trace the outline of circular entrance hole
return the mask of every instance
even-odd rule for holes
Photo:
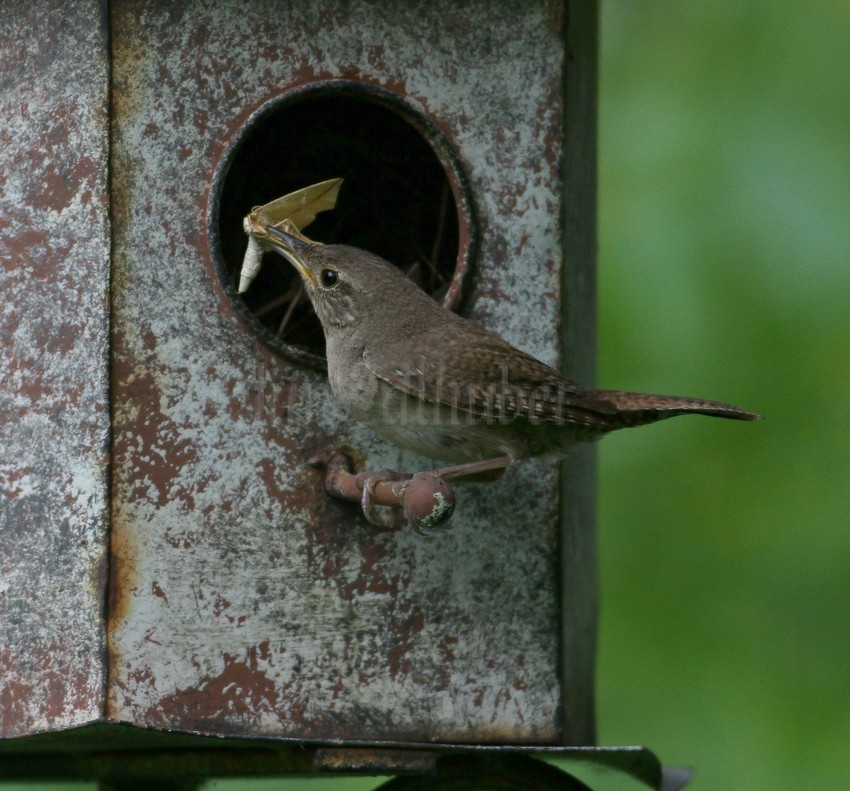
[[[457,308],[473,250],[474,223],[466,182],[447,141],[432,123],[393,94],[357,84],[333,82],[296,91],[274,100],[257,112],[226,152],[214,178],[210,223],[212,248],[218,274],[237,313],[265,344],[294,361],[316,367],[324,367],[324,335],[294,270],[280,255],[266,252],[261,269],[247,293],[237,296],[236,289],[247,240],[241,223],[250,210],[296,190],[335,177],[344,178],[335,209],[321,213],[303,232],[310,238],[326,244],[343,243],[372,251],[399,267],[432,296],[450,308]]]

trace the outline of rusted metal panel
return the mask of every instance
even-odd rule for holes
[[[221,734],[323,739],[551,743],[581,739],[589,732],[587,711],[564,717],[559,663],[561,623],[558,562],[559,478],[555,464],[534,461],[511,471],[495,486],[462,489],[450,529],[426,540],[411,531],[379,532],[321,491],[321,475],[303,465],[309,455],[344,444],[357,449],[370,468],[426,469],[429,463],[388,446],[347,419],[331,398],[323,375],[272,356],[239,322],[215,278],[206,224],[210,184],[218,159],[250,114],[280,92],[326,78],[357,80],[393,91],[437,122],[467,168],[479,215],[481,241],[470,315],[546,361],[558,363],[561,305],[564,22],[561,2],[433,2],[411,9],[404,3],[116,3],[113,8],[114,394],[113,560],[111,581],[109,718],[150,726]]]
[[[0,676],[0,737],[64,728],[96,719],[104,709],[104,588],[107,535],[107,483],[109,415],[107,389],[109,233],[107,191],[107,137],[108,64],[103,4],[92,0],[6,5],[0,25],[0,331],[4,348],[0,361]]]

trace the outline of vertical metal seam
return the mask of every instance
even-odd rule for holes
[[[597,0],[565,0],[564,105],[562,160],[562,242],[564,259],[561,270],[561,371],[588,386],[595,385],[596,331],[596,239],[598,48],[599,13]],[[561,707],[565,717],[565,735],[572,744],[596,744],[594,704],[596,651],[598,623],[598,579],[595,517],[597,473],[597,449],[592,445],[574,449],[560,467],[560,518],[559,553],[561,637],[560,644]]]
[[[105,98],[106,116],[106,171],[105,186],[108,205],[106,215],[108,242],[108,261],[106,277],[106,309],[105,313],[106,335],[105,384],[107,403],[107,422],[105,479],[106,503],[106,529],[103,598],[103,660],[104,666],[101,708],[101,720],[109,721],[109,693],[112,684],[111,641],[110,631],[113,587],[112,571],[113,500],[114,436],[113,366],[112,308],[114,233],[112,192],[113,160],[113,117],[114,111],[113,88],[113,65],[114,55],[112,33],[111,5],[109,0],[100,0],[101,21],[106,59],[106,94]]]

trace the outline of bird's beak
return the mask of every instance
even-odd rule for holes
[[[269,236],[264,241],[293,265],[301,276],[313,286],[317,285],[317,281],[314,275],[306,265],[304,258],[314,246],[271,225],[267,225],[263,227]]]

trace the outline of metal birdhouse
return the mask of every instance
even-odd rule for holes
[[[594,748],[593,675],[597,601],[594,538],[594,456],[584,449],[562,464],[536,460],[511,468],[497,484],[459,488],[452,522],[432,535],[372,526],[352,504],[329,497],[309,459],[346,447],[358,469],[422,467],[345,414],[327,389],[322,334],[284,263],[265,262],[250,292],[237,291],[246,242],[242,221],[252,208],[325,178],[345,179],[334,209],[317,216],[310,237],[368,248],[406,269],[434,297],[585,383],[593,380],[596,19],[595,4],[546,0],[465,3],[205,2],[47,0],[5,9],[0,54],[2,74],[0,330],[5,340],[0,399],[0,776],[94,779],[331,771],[441,773],[459,765],[492,772],[507,755],[574,754],[626,769],[657,787],[662,774],[651,752]]]

